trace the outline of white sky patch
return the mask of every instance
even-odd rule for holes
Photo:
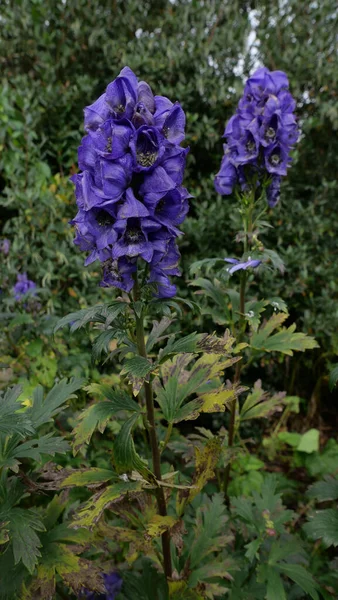
[[[252,72],[253,72],[262,65],[259,59],[259,51],[260,41],[257,36],[256,30],[259,23],[259,15],[257,10],[254,9],[250,11],[248,16],[251,27],[251,29],[247,37],[245,44],[245,49],[244,54],[240,55],[238,62],[234,70],[234,75],[241,77],[244,81],[244,68],[245,56],[249,55],[251,60],[252,66]]]

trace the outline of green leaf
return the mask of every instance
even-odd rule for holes
[[[271,414],[283,404],[284,395],[279,392],[267,400],[268,395],[261,387],[261,382],[259,379],[254,385],[253,390],[248,395],[244,403],[240,412],[240,417],[241,421],[257,418],[265,417]]]
[[[122,482],[116,483],[112,485],[94,495],[86,502],[74,516],[74,527],[87,527],[92,528],[98,521],[101,517],[105,509],[112,508],[113,504],[119,502],[128,494],[134,494],[141,491],[143,488],[143,484],[141,481],[131,482]]]
[[[311,429],[303,434],[300,439],[298,446],[297,444],[296,450],[300,452],[304,452],[310,454],[319,451],[319,430],[315,429]]]
[[[274,308],[274,310],[286,313],[288,313],[288,309],[286,304],[284,300],[282,298],[278,297],[273,297],[268,299],[269,304]]]
[[[103,384],[92,384],[85,388],[87,392],[100,395],[109,399],[92,405],[79,414],[78,418],[79,422],[73,431],[74,436],[73,449],[75,455],[84,445],[89,443],[92,435],[96,429],[103,433],[110,418],[120,411],[127,411],[140,412],[140,407],[128,394],[122,391],[115,391],[110,386]]]
[[[296,433],[292,432],[284,431],[279,433],[278,432],[277,438],[281,441],[293,447],[293,448],[297,448],[297,447],[300,442],[301,438],[301,434]]]
[[[307,349],[312,349],[318,347],[318,344],[315,339],[301,332],[299,333],[294,333],[297,325],[293,324],[288,328],[283,328],[278,333],[271,335],[272,332],[284,322],[288,315],[284,313],[276,313],[259,329],[259,331],[253,334],[251,338],[251,346],[257,350],[263,350],[267,352],[280,352],[292,356],[294,351],[304,351]]]
[[[283,274],[285,271],[285,266],[283,261],[280,257],[278,253],[274,250],[264,249],[263,255],[263,259],[267,259],[266,263],[267,262],[271,262],[274,268],[278,270]]]
[[[313,539],[322,539],[324,546],[338,546],[338,510],[331,508],[325,510],[317,511],[310,517],[310,521],[304,525],[304,529],[309,537]]]
[[[60,329],[66,326],[66,325],[70,325],[70,331],[73,332],[80,328],[84,326],[88,323],[92,321],[96,321],[100,314],[104,306],[102,305],[98,305],[87,309],[83,309],[69,314],[59,320],[54,329],[54,334]],[[101,316],[100,322],[104,322]]]
[[[147,467],[140,457],[136,452],[133,439],[131,433],[133,427],[139,416],[138,413],[129,418],[123,425],[120,431],[114,440],[113,453],[113,462],[118,473],[123,473],[134,470],[138,471],[148,482],[156,483],[156,479],[151,471]]]
[[[39,516],[34,511],[30,509],[12,508],[8,515],[9,522],[8,527],[10,537],[12,541],[14,558],[16,564],[22,561],[26,568],[31,572],[33,571],[38,559],[41,555],[39,549],[42,545],[36,531],[44,531],[45,528]]]
[[[170,339],[165,347],[159,351],[158,363],[161,364],[166,360],[177,354],[188,353],[192,353],[196,352],[197,343],[200,337],[197,333],[192,333],[188,335],[177,340],[173,337]]]
[[[197,568],[206,557],[224,548],[225,542],[229,542],[229,538],[224,535],[225,528],[228,518],[222,494],[214,494],[210,500],[206,495],[203,504],[196,510],[196,525],[194,528],[194,540],[189,549],[189,561],[192,571]],[[189,578],[189,586],[194,587],[199,582],[194,580],[194,572]]]
[[[34,324],[34,321],[31,315],[27,313],[23,313],[17,315],[12,319],[8,326],[8,329],[14,329],[19,326],[24,325],[30,325]]]
[[[173,321],[173,320],[167,317],[163,317],[160,322],[154,321],[152,329],[148,336],[146,344],[146,350],[148,354],[151,351],[156,343],[162,339],[161,336],[167,329]]]
[[[338,365],[337,365],[330,371],[329,376],[329,388],[331,392],[332,392],[338,380]]]
[[[327,476],[323,481],[319,481],[315,483],[308,489],[307,494],[309,498],[313,498],[320,502],[334,500],[338,499],[338,479],[331,477]]]
[[[168,589],[168,585],[162,572],[160,574],[154,564],[149,559],[144,559],[142,562],[141,574],[125,571],[123,578],[123,598],[126,600],[169,600]],[[187,595],[185,599],[189,600],[191,596]]]
[[[200,277],[190,283],[191,286],[198,287],[204,290],[207,296],[211,298],[224,312],[229,319],[230,315],[227,305],[227,299],[225,294],[218,284],[212,282],[208,279]]]
[[[255,557],[258,557],[258,551],[263,542],[262,539],[258,538],[245,545],[246,550],[245,555],[248,559],[252,562]]]
[[[33,391],[33,406],[27,410],[27,414],[31,419],[36,429],[43,424],[53,421],[51,420],[62,410],[69,399],[76,398],[74,392],[80,389],[86,381],[80,378],[73,378],[68,381],[64,379],[57,383],[48,393],[44,401],[43,398],[43,389],[40,385]]]
[[[58,453],[61,454],[65,454],[69,449],[69,445],[67,441],[60,437],[53,436],[53,432],[36,439],[29,440],[19,445],[14,449],[13,449],[9,455],[10,458],[31,458],[41,463],[41,455],[45,454],[53,456]]]
[[[123,370],[121,371],[121,375],[126,375],[130,384],[132,385],[133,391],[135,395],[138,394],[145,380],[149,380],[147,377],[152,370],[153,366],[151,362],[145,358],[141,356],[136,356],[126,360],[124,362]]]
[[[317,591],[317,585],[312,576],[304,567],[298,564],[284,563],[278,563],[275,568],[279,570],[282,573],[286,575],[291,579],[314,600],[318,600],[319,598]]]
[[[269,566],[266,570],[266,579],[267,587],[266,600],[282,600],[287,600],[287,598],[282,580],[277,570]]]
[[[92,347],[92,357],[93,361],[98,361],[101,356],[103,352],[108,353],[109,349],[109,344],[116,336],[116,330],[112,329],[109,329],[102,332],[95,340]]]
[[[27,413],[18,412],[22,407],[22,403],[18,402],[17,400],[22,391],[22,387],[18,385],[7,390],[4,394],[0,391],[0,433],[6,435],[18,434],[21,438],[34,433],[34,428]]]

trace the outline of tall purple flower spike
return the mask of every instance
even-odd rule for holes
[[[267,199],[270,207],[274,207],[279,200],[281,177],[286,175],[287,169],[291,162],[290,151],[299,138],[299,131],[294,113],[295,107],[295,101],[288,90],[289,84],[287,77],[282,71],[270,71],[264,67],[259,69],[247,80],[242,97],[239,102],[235,115],[229,120],[224,133],[226,141],[224,145],[224,155],[219,173],[215,177],[215,190],[222,195],[228,195],[232,193],[234,187],[237,183],[244,189],[254,174],[260,183],[264,180],[269,182],[267,189]]]
[[[125,67],[99,98],[84,110],[84,122],[86,133],[77,152],[80,172],[72,177],[79,212],[71,222],[76,228],[75,244],[88,254],[85,264],[98,260],[103,264],[102,287],[114,286],[128,292],[132,289],[138,259],[143,259],[149,266],[148,283],[156,284],[158,297],[170,297],[176,294],[176,288],[168,277],[180,275],[178,264],[179,254],[175,240],[181,233],[178,227],[183,221],[188,211],[189,192],[182,187],[187,150],[180,145],[185,136],[185,114],[178,102],[173,103],[166,97],[153,95],[151,88],[146,82],[140,81],[129,67]]]

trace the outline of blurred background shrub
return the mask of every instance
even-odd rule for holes
[[[53,317],[99,301],[103,293],[97,286],[100,276],[97,265],[84,269],[82,256],[72,244],[73,235],[68,223],[75,213],[75,202],[69,177],[76,169],[76,153],[82,134],[82,110],[100,94],[125,64],[163,94],[181,102],[187,114],[187,143],[190,147],[186,185],[194,196],[181,245],[185,279],[194,260],[234,253],[232,198],[216,196],[213,186],[213,175],[218,171],[222,154],[222,134],[242,92],[244,78],[259,65],[287,71],[303,134],[294,157],[294,164],[283,187],[281,203],[269,214],[274,228],[266,232],[266,244],[277,249],[285,263],[285,274],[278,277],[262,274],[258,283],[260,294],[282,296],[289,304],[292,319],[297,321],[298,328],[315,335],[321,347],[317,351],[284,361],[277,371],[272,368],[270,386],[279,385],[312,401],[309,405],[310,416],[318,415],[320,408],[329,411],[326,367],[334,363],[338,350],[337,284],[338,280],[336,198],[337,191],[338,117],[336,44],[337,12],[331,0],[306,4],[291,0],[282,1],[273,0],[242,1],[148,0],[4,0],[1,7],[0,61],[1,67],[0,106],[0,176],[1,308],[5,322],[6,379],[18,378],[15,367],[26,345],[38,338],[50,333]],[[22,311],[10,293],[19,272],[25,272],[37,284],[39,305],[30,327],[19,322],[10,326],[13,316]],[[197,327],[188,313],[184,321],[186,330]],[[62,375],[59,356],[52,375]],[[8,253],[4,252],[3,240],[11,242]],[[83,370],[89,369],[85,359]]]

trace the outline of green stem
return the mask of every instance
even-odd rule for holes
[[[239,342],[244,332],[245,324],[244,314],[245,308],[245,299],[246,277],[245,271],[243,271],[241,276],[240,293],[240,307],[239,330]],[[237,398],[235,398],[230,405],[230,418],[228,434],[228,448],[232,448],[234,443],[236,420]],[[231,464],[230,460],[225,469],[224,475],[223,490],[227,504],[229,503],[228,494],[228,487],[230,478]],[[237,361],[234,382],[235,384],[239,382],[240,378],[241,366],[242,361]]]
[[[153,470],[157,481],[161,482],[161,469],[160,452],[157,437],[155,422],[154,403],[153,398],[152,381],[143,383],[145,396],[147,413],[148,428],[150,443],[152,454]],[[162,543],[164,572],[167,578],[172,578],[172,567],[170,541],[170,534],[168,530],[161,535]],[[143,314],[139,318],[135,313],[136,323],[136,336],[138,349],[140,356],[147,358],[144,333]],[[156,491],[156,498],[160,516],[167,516],[167,511],[166,502],[163,488],[159,485]],[[134,293],[134,300],[138,300],[139,296],[139,288],[135,280]]]
[[[240,291],[239,321],[238,330],[238,342],[240,342],[245,333],[246,323],[244,314],[245,312],[245,297],[247,277],[245,269],[241,274]],[[249,237],[252,231],[252,216],[254,201],[254,196],[253,194],[248,206],[247,206],[243,216],[243,222],[245,235],[244,238],[244,253],[247,253],[250,240]],[[236,425],[237,397],[232,402],[230,408],[230,418],[228,434],[228,448],[232,448],[234,444]],[[226,502],[229,506],[228,487],[230,479],[231,465],[230,459],[224,471],[223,489]],[[242,361],[238,361],[236,365],[234,383],[237,384],[239,382],[242,365]]]

